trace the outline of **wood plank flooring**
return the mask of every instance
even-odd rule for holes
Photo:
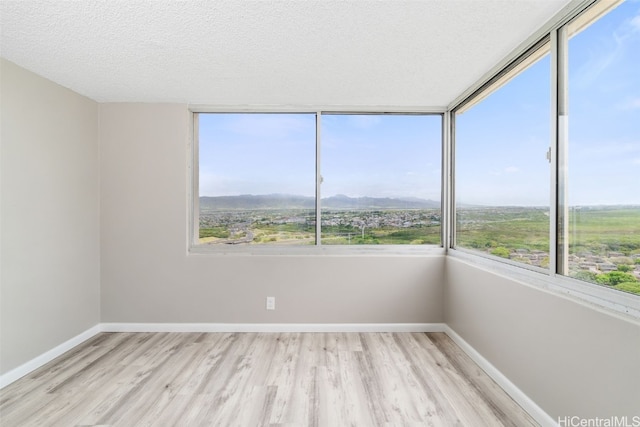
[[[0,391],[0,424],[4,427],[25,426],[364,426],[532,426],[536,423],[443,333],[102,333]]]

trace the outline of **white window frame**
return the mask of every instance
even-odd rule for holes
[[[358,115],[362,114],[383,115],[387,114],[404,115],[441,115],[441,154],[445,148],[444,110],[427,108],[408,110],[404,107],[387,107],[383,109],[378,107],[365,108],[361,107],[343,108],[279,107],[243,108],[225,106],[189,105],[191,130],[190,149],[187,169],[189,174],[188,185],[188,235],[187,250],[188,254],[238,255],[303,255],[313,256],[322,255],[340,256],[345,255],[361,255],[365,256],[378,255],[418,256],[433,255],[444,255],[446,251],[443,238],[444,220],[441,220],[440,233],[440,245],[321,245],[321,211],[320,207],[322,178],[320,165],[321,159],[321,133],[320,122],[323,114],[349,114]],[[316,245],[207,245],[199,243],[199,176],[198,117],[200,113],[245,114],[275,113],[290,114],[316,114],[316,176]],[[441,175],[441,189],[443,180],[444,170]],[[443,210],[443,201],[441,197],[441,214]]]
[[[553,57],[553,47],[551,38],[547,35],[538,40],[502,69],[462,101],[450,110],[451,129],[450,142],[451,146],[449,150],[450,156],[447,160],[453,173],[452,183],[450,191],[450,211],[449,220],[450,235],[448,248],[507,264],[547,275],[549,270],[489,254],[472,249],[457,246],[457,209],[455,195],[455,130],[456,114],[467,111],[475,105],[480,103],[506,84],[548,53]],[[549,257],[550,263],[555,258],[552,252],[555,246],[554,227],[555,221],[551,221],[554,211],[554,203],[550,201],[550,248]],[[551,199],[555,197],[555,188],[551,189]],[[552,90],[554,86],[552,78],[551,84]],[[552,107],[551,112],[553,117],[554,111]],[[546,45],[550,45],[547,51]]]
[[[568,145],[567,130],[567,58],[568,44],[567,29],[570,22],[576,20],[584,26],[604,13],[603,8],[615,7],[621,0],[613,2],[586,0],[572,2],[514,51],[491,71],[450,105],[447,113],[449,125],[446,138],[452,145],[443,153],[451,175],[444,190],[449,194],[445,197],[448,202],[448,255],[468,261],[497,274],[511,278],[528,286],[533,286],[569,297],[583,304],[624,315],[636,320],[640,318],[640,296],[572,278],[559,273],[566,273],[567,247],[562,238],[568,231],[560,228],[558,218],[567,218],[566,187],[567,182],[566,163]],[[485,97],[499,86],[493,84],[513,71],[513,64],[527,64],[521,58],[545,40],[551,40],[551,129],[550,145],[551,179],[549,270],[536,268],[479,252],[455,246],[456,207],[455,202],[455,111],[464,108],[468,108]]]

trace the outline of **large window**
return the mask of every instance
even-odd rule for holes
[[[613,2],[598,5],[568,25],[568,136],[566,209],[568,241],[565,248],[568,252],[566,265],[561,265],[561,273],[619,290],[640,294],[640,3],[627,1],[612,9]]]
[[[441,117],[434,115],[322,115],[322,244],[440,244],[441,146]]]
[[[480,96],[455,111],[455,123],[456,245],[460,248],[467,248],[532,266],[547,268],[549,263],[549,216],[550,208],[549,163],[546,157],[549,145],[550,127],[550,59],[548,43],[526,55],[507,72],[486,88]]]
[[[452,246],[480,252],[486,256],[508,258],[510,264],[526,265],[601,286],[580,285],[580,292],[601,297],[603,288],[622,292],[607,293],[615,304],[627,304],[630,294],[640,296],[640,100],[640,6],[637,2],[599,1],[556,29],[531,48],[453,110],[455,220]]]
[[[199,244],[313,244],[315,240],[315,114],[197,114],[199,145]]]
[[[278,114],[194,113],[196,142],[198,197],[195,201],[194,243],[209,246],[284,245],[385,245],[407,245],[440,244],[442,114]]]

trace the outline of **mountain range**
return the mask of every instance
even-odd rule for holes
[[[206,210],[242,210],[265,209],[315,209],[315,198],[306,196],[279,194],[263,195],[211,196],[200,197],[200,208]],[[417,198],[387,198],[365,197],[351,197],[344,195],[336,195],[322,199],[322,208],[341,209],[429,209],[440,208],[440,202],[436,201]]]

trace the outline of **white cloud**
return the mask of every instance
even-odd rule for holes
[[[594,144],[589,146],[585,144],[584,148],[579,149],[580,153],[586,155],[593,157],[614,157],[627,155],[630,153],[635,153],[640,152],[640,141],[632,142],[604,141],[597,144]],[[578,146],[580,146],[580,142],[578,141]]]
[[[380,116],[376,115],[352,115],[348,117],[350,122],[355,128],[362,129],[369,129],[377,125],[381,120]]]
[[[578,82],[582,87],[591,85],[620,55],[620,44],[607,54],[594,58],[582,65],[578,74],[577,79]]]
[[[624,102],[618,105],[618,109],[625,111],[640,109],[640,98],[634,98],[636,99],[631,99]]]
[[[505,168],[504,172],[507,173],[515,173],[519,171],[519,168],[518,168],[514,166],[510,166],[506,168]]]
[[[583,64],[578,71],[576,77],[577,83],[581,86],[589,86],[604,72],[613,64],[622,58],[626,55],[625,51],[628,45],[640,35],[640,12],[631,18],[623,21],[613,32],[608,38],[601,38],[595,42],[591,48],[591,58]]]
[[[630,26],[632,29],[632,30],[636,32],[640,32],[640,13],[633,18],[632,18],[630,22]]]

